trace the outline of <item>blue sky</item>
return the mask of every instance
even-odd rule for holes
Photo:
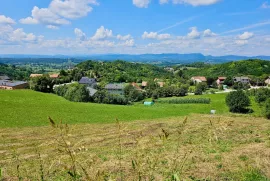
[[[270,55],[270,1],[260,0],[44,0],[40,1],[34,0],[9,0],[0,2],[0,54],[65,54],[69,55],[82,54],[95,54],[118,53],[126,54],[159,53],[201,53],[208,55]]]

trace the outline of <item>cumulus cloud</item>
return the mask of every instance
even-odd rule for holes
[[[13,18],[7,17],[4,15],[0,15],[0,24],[10,25],[15,24],[17,23],[12,19]]]
[[[261,6],[261,8],[266,9],[270,8],[270,4],[269,6],[268,2],[264,2]]]
[[[242,46],[248,44],[248,40],[237,40],[234,42],[238,45]]]
[[[119,43],[118,45],[122,46],[133,47],[135,44],[134,39],[129,39],[131,40],[127,40],[123,43]]]
[[[165,4],[169,2],[169,0],[159,0],[160,5],[161,4]]]
[[[94,9],[90,6],[88,5],[92,4],[94,5],[98,5],[98,2],[95,0],[57,0],[53,0],[49,6],[49,9],[54,13],[66,18],[73,19],[79,18],[81,17],[88,16],[86,15]]]
[[[118,34],[116,38],[119,40],[125,41],[128,40],[132,39],[132,36],[130,34],[123,36],[119,34]]]
[[[202,6],[211,5],[219,2],[220,1],[222,0],[172,0],[174,4],[189,4],[193,6]]]
[[[147,8],[150,3],[150,0],[133,0],[133,3],[136,7],[141,8]]]
[[[36,6],[32,8],[32,13],[30,17],[23,18],[19,20],[20,23],[25,24],[41,24],[55,26],[65,25],[70,23],[69,19],[76,19],[82,17],[87,16],[88,13],[92,11],[93,8],[89,5],[98,5],[98,2],[95,0],[52,0],[48,8],[40,8]]]
[[[49,29],[54,29],[55,30],[59,29],[59,27],[51,25],[50,25],[45,26]]]
[[[187,37],[191,39],[196,39],[200,37],[200,33],[197,29],[197,27],[192,27],[190,28],[191,32],[189,33],[188,33]]]
[[[255,35],[253,33],[249,32],[245,32],[237,37],[241,40],[247,40],[253,37]]]
[[[95,34],[92,38],[93,40],[97,40],[109,38],[113,37],[113,33],[112,30],[106,29],[105,30],[104,26],[102,26],[98,29],[97,29]]]
[[[75,34],[77,39],[78,39],[82,41],[86,40],[86,38],[87,40],[86,35],[81,29],[75,28],[74,31]]]
[[[207,29],[203,32],[203,36],[206,37],[212,37],[217,35],[210,30],[211,29]]]
[[[169,34],[159,34],[156,32],[151,32],[147,33],[149,32],[144,32],[142,36],[143,39],[156,39],[161,40],[168,39],[172,36]]]
[[[4,44],[15,44],[24,42],[25,43],[31,43],[39,41],[43,39],[43,36],[37,36],[32,33],[26,33],[22,28],[16,29],[9,25],[4,25],[6,26],[0,26],[0,39],[3,45]]]

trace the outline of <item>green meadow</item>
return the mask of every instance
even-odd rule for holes
[[[85,123],[113,123],[117,119],[121,121],[146,120],[149,120],[161,118],[181,116],[187,116],[191,114],[209,114],[211,109],[217,110],[217,114],[230,114],[226,105],[225,104],[225,100],[226,94],[217,94],[197,96],[195,97],[204,97],[212,99],[210,104],[156,104],[150,107],[145,106],[141,103],[137,103],[134,105],[124,106],[87,103],[81,103],[71,102],[53,94],[48,94],[26,90],[20,90],[10,91],[0,90],[0,108],[1,112],[0,123],[0,128],[15,127],[43,126],[48,125],[48,118],[49,116],[57,120],[61,120],[66,123],[70,124]],[[252,115],[260,115],[260,110],[253,101],[252,107],[255,111]]]

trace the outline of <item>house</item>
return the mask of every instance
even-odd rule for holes
[[[270,76],[266,81],[265,79],[265,83],[268,85],[270,85]]]
[[[146,81],[142,81],[142,87],[145,88],[147,86],[148,82]]]
[[[191,80],[195,83],[199,83],[206,82],[207,81],[206,77],[200,76],[194,76],[196,77],[192,77]]]
[[[116,94],[123,95],[124,93],[124,84],[120,83],[109,83],[111,84],[107,84],[105,87],[105,88],[108,92],[108,93],[112,94]]]
[[[94,96],[97,91],[96,89],[89,87],[87,87],[87,89],[89,92],[89,94],[91,97]]]
[[[11,90],[20,89],[24,89],[28,87],[28,83],[23,81],[14,81],[4,80],[0,80],[0,89]]]
[[[134,82],[130,84],[137,90],[140,91],[142,91],[141,87],[136,83]]]
[[[166,82],[157,82],[157,83],[160,87],[164,87],[165,83]]]
[[[224,82],[226,79],[226,77],[218,77],[217,82],[216,80],[217,85],[225,84],[224,83]]]
[[[60,77],[60,74],[51,74],[50,77],[51,78],[55,79]]]
[[[85,84],[85,85],[93,87],[97,84],[96,79],[92,78],[84,77],[82,77],[79,82],[79,84]]]
[[[30,78],[39,77],[43,76],[43,74],[32,74],[31,73]]]
[[[250,83],[250,79],[248,77],[242,76],[244,77],[240,76],[242,77],[234,77],[233,79],[234,83],[238,83],[249,84]]]
[[[1,75],[0,78],[0,80],[11,80],[8,76],[4,75]]]

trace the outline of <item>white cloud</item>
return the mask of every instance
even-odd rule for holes
[[[11,44],[26,43],[35,42],[39,41],[43,39],[43,36],[37,36],[32,33],[25,33],[23,29],[22,28],[16,29],[12,29],[14,28],[9,25],[4,25],[6,26],[0,26],[0,40],[2,43],[3,44]]]
[[[267,25],[269,25],[270,23],[269,19],[268,21],[266,21],[262,22],[249,25],[245,27],[235,29],[231,30],[221,33],[222,34],[227,34],[241,31],[255,28]]]
[[[9,17],[4,16],[6,15],[0,15],[0,24],[4,24],[9,25],[16,24],[16,22],[12,19]]]
[[[87,40],[86,35],[81,29],[75,28],[74,31],[75,34],[77,39],[78,39],[82,41],[86,40],[86,38]]]
[[[93,8],[88,4],[92,4],[96,5],[98,4],[96,0],[57,0],[53,0],[49,6],[49,9],[54,13],[66,18],[70,19],[74,19],[82,17],[87,16],[88,13],[92,11]]]
[[[129,39],[131,40],[127,40],[123,43],[119,43],[120,47],[121,46],[133,47],[135,44],[134,39]]]
[[[242,46],[248,44],[248,40],[237,40],[234,42],[238,45]]]
[[[176,4],[191,4],[193,6],[202,6],[211,5],[219,2],[220,1],[222,0],[173,0],[173,3]]]
[[[143,39],[156,39],[161,40],[168,39],[172,36],[169,34],[159,34],[156,32],[151,32],[147,33],[149,32],[144,32],[142,36]]]
[[[39,23],[38,20],[35,19],[31,17],[27,17],[27,18],[20,19],[19,22],[22,24],[38,24]]]
[[[190,28],[191,32],[189,33],[188,33],[187,37],[191,39],[196,39],[200,37],[200,32],[198,32],[197,27],[192,27]]]
[[[40,8],[36,6],[32,9],[32,12],[31,17],[24,18],[20,19],[20,23],[25,24],[41,24],[55,26],[66,25],[71,23],[68,19],[74,19],[82,17],[87,16],[88,13],[92,11],[92,7],[88,5],[90,5],[90,4],[94,5],[98,5],[97,1],[95,0],[52,0],[48,8]]]
[[[150,0],[133,0],[133,4],[138,7],[141,8],[147,8],[150,3]]]
[[[249,32],[245,32],[237,37],[242,40],[247,40],[253,37],[255,35],[253,33]]]
[[[116,38],[119,40],[125,41],[133,38],[132,37],[130,34],[123,36],[119,34],[119,36],[118,34]]]
[[[165,4],[169,2],[169,0],[159,0],[160,5],[161,4]]]
[[[268,2],[264,2],[261,6],[261,8],[266,9],[270,8],[270,4],[269,6]]]
[[[206,29],[203,33],[204,38],[205,37],[210,37],[215,36],[217,35],[210,30],[211,29]]]
[[[54,29],[55,30],[59,29],[59,27],[51,25],[47,25],[46,27],[50,29]]]
[[[101,26],[98,30],[97,28],[95,35],[91,38],[94,40],[98,40],[103,39],[110,38],[114,35],[113,34],[112,30],[106,29],[105,30],[104,26]]]

